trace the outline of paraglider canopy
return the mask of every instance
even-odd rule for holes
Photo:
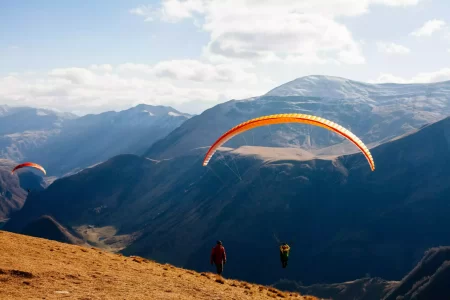
[[[280,114],[264,116],[246,121],[234,127],[221,136],[210,148],[206,154],[203,162],[203,166],[206,166],[218,148],[233,137],[243,132],[257,127],[276,124],[289,123],[299,123],[308,124],[325,128],[334,132],[344,137],[357,146],[366,158],[373,172],[375,169],[374,161],[370,152],[364,143],[350,131],[333,122],[320,117],[310,115],[293,113],[295,114]]]
[[[12,175],[16,170],[26,167],[30,167],[35,168],[41,171],[46,175],[46,171],[45,170],[41,165],[31,162],[27,162],[20,164],[14,167],[14,168],[11,172]]]

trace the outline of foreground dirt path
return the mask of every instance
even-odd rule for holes
[[[295,293],[285,293],[271,288],[233,280],[223,280],[210,273],[199,273],[153,262],[139,257],[127,257],[107,252],[94,248],[88,248],[60,243],[52,241],[0,231],[0,299],[76,299],[83,300],[106,299],[122,299],[126,300],[137,299],[206,299],[210,300],[229,299],[237,300],[244,299],[302,299],[315,300],[318,298],[307,296],[301,296]]]

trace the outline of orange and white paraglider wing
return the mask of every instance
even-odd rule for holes
[[[346,138],[359,148],[366,158],[372,171],[376,170],[373,158],[370,152],[366,146],[361,140],[348,130],[333,122],[320,117],[303,114],[278,114],[276,115],[270,115],[257,118],[244,122],[234,127],[221,136],[210,148],[206,154],[203,162],[203,166],[206,166],[218,148],[233,137],[245,131],[262,126],[286,123],[299,123],[308,124],[321,127],[332,131]]]
[[[44,168],[40,165],[35,163],[30,162],[27,162],[20,164],[14,167],[14,169],[10,172],[13,173],[17,170],[26,167],[32,167],[37,169],[41,171],[46,175],[46,172]]]

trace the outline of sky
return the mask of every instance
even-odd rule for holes
[[[40,107],[79,114],[98,113],[110,110],[123,110],[141,103],[171,106],[181,111],[195,114],[224,101],[259,96],[284,83],[308,75],[322,75],[337,76],[370,83],[420,83],[450,80],[450,7],[447,0],[149,0],[76,0],[54,1],[0,0],[0,104]]]

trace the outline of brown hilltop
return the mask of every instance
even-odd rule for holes
[[[99,249],[66,244],[48,240],[0,231],[0,299],[59,299],[64,298],[89,300],[100,299],[214,299],[277,299],[318,300],[311,296],[302,296],[297,293],[283,292],[273,288],[227,279],[218,279],[213,273],[198,273],[168,265],[164,265],[138,257],[128,257],[103,251]]]

